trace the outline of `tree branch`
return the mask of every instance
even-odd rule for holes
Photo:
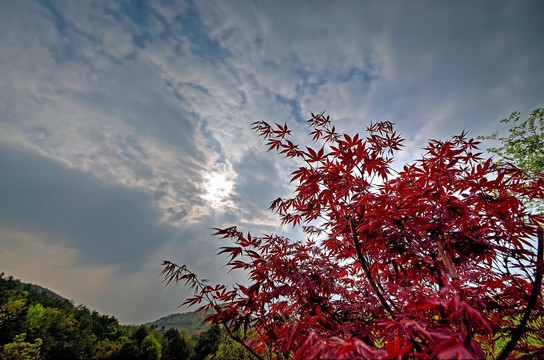
[[[543,228],[538,228],[537,233],[538,240],[537,259],[535,273],[535,281],[530,295],[527,304],[524,315],[520,323],[514,331],[508,344],[504,348],[496,360],[505,360],[514,349],[517,343],[524,333],[526,329],[531,312],[537,303],[538,297],[541,291],[541,287],[544,273],[544,239]]]
[[[393,314],[394,312],[389,305],[386,300],[381,293],[373,277],[370,269],[367,262],[362,253],[361,247],[358,236],[357,232],[355,231],[355,227],[352,219],[350,219],[350,228],[357,253],[358,258],[361,263],[367,279],[371,285],[375,293],[379,299],[381,304],[388,313]]]
[[[223,325],[227,332],[230,338],[242,345],[247,351],[251,353],[252,356],[259,360],[264,360],[264,358],[262,357],[257,353],[249,346],[245,343],[245,341],[238,336],[234,334],[228,325],[225,321],[222,321]],[[221,312],[221,308],[217,305],[213,305],[216,312]]]
[[[437,242],[437,244],[438,250],[442,260],[452,280],[458,280],[460,279],[458,274],[448,253],[445,251],[444,246],[440,238]]]

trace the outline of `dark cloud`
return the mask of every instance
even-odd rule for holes
[[[106,184],[98,180],[91,175],[78,170],[68,168],[57,162],[32,153],[11,147],[1,146],[0,151],[0,166],[2,173],[0,180],[0,227],[21,229],[43,237],[49,243],[61,243],[68,247],[77,249],[79,266],[98,265],[115,265],[121,272],[136,271],[153,255],[154,251],[173,239],[173,232],[167,227],[157,225],[160,214],[150,195],[137,190],[132,190],[118,185]]]
[[[279,175],[275,157],[281,156],[272,153],[262,154],[262,151],[257,153],[247,153],[233,169],[238,176],[235,187],[234,201],[241,206],[244,213],[244,220],[250,222],[256,218],[262,217],[262,214],[267,210],[270,203],[277,198],[281,196],[288,194],[287,186],[289,178],[282,178],[283,173]],[[286,166],[289,162],[289,159],[282,159]]]

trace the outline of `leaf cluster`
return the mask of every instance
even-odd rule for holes
[[[507,118],[500,121],[509,125],[509,135],[501,138],[497,132],[489,136],[481,137],[483,139],[497,140],[501,142],[501,147],[494,147],[487,149],[491,152],[499,155],[503,162],[511,162],[520,168],[539,173],[544,173],[544,108],[537,108],[531,112],[529,117],[525,120],[521,121],[520,112],[514,112]]]
[[[499,122],[509,125],[509,135],[501,138],[497,132],[489,136],[480,136],[479,139],[500,141],[501,147],[492,147],[487,150],[498,156],[498,164],[502,166],[508,166],[513,165],[525,170],[529,176],[541,176],[544,172],[544,108],[537,108],[531,112],[528,119],[521,121],[520,112],[514,112],[507,118]],[[544,212],[544,203],[540,201],[532,201],[527,204],[532,206],[540,212]]]
[[[502,359],[516,353],[542,355],[544,347],[528,342],[530,335],[540,332],[544,313],[541,290],[543,271],[542,216],[531,212],[522,199],[537,200],[544,198],[544,178],[530,175],[516,166],[498,166],[490,159],[482,160],[477,143],[463,133],[447,141],[430,140],[421,159],[396,172],[391,165],[395,155],[402,147],[403,140],[389,121],[369,124],[364,135],[338,134],[329,117],[321,113],[308,119],[312,146],[301,147],[290,140],[287,125],[271,125],[264,121],[254,122],[254,129],[265,141],[268,148],[304,164],[292,173],[291,181],[295,186],[293,197],[273,200],[269,208],[279,215],[285,225],[301,226],[308,238],[297,242],[276,234],[257,237],[239,231],[235,226],[216,230],[216,235],[232,242],[219,251],[229,257],[228,267],[248,273],[249,285],[236,284],[232,289],[220,284],[213,286],[202,282],[186,267],[165,260],[163,274],[167,282],[184,282],[195,289],[195,295],[183,304],[200,305],[199,310],[212,311],[205,320],[223,325],[230,336],[257,358],[480,358],[499,353]],[[495,346],[501,338],[507,342],[503,349]],[[251,329],[256,336],[244,337]]]

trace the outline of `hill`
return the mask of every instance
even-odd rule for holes
[[[81,305],[75,306],[73,302],[42,286],[22,282],[0,272],[0,359],[22,359],[20,351],[30,354],[27,358],[38,358],[46,360],[61,359],[89,359],[96,355],[105,358],[114,353],[115,357],[121,352],[123,344],[127,343],[133,331],[128,327],[121,326],[116,318],[106,315],[102,315]],[[103,344],[109,345],[107,349]]]
[[[201,324],[205,314],[192,312],[168,315],[149,324],[139,325],[121,325],[115,317],[101,314],[82,305],[74,305],[73,301],[69,300],[42,286],[26,283],[0,272],[0,359],[23,359],[22,354],[28,359],[56,360],[61,359],[108,359],[112,360],[131,359],[203,359],[211,354],[212,349],[219,349],[220,343],[232,347],[232,343],[226,340],[226,334],[218,327],[212,328]],[[169,330],[173,328],[185,330],[181,332]]]
[[[205,316],[203,312],[198,313],[196,312],[186,312],[184,313],[179,313],[171,314],[149,323],[147,325],[155,327],[161,329],[163,328],[167,330],[171,328],[176,328],[184,330],[189,334],[190,334],[196,331],[201,332],[207,330],[210,326],[206,324],[201,324]]]
[[[66,301],[67,302],[73,302],[59,295],[53,291],[44,287],[34,284],[21,282],[21,288],[26,291],[35,291],[51,298],[58,300],[62,302]]]

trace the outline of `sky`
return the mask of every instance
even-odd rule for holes
[[[99,312],[116,316],[123,324],[138,324],[187,309],[176,307],[193,292],[180,285],[164,287],[160,274],[163,259],[183,264],[212,283],[243,281],[243,274],[227,273],[225,257],[215,255],[225,241],[212,236],[213,229],[235,225],[244,232],[300,235],[298,231],[280,227],[277,216],[265,210],[272,199],[289,194],[288,180],[294,164],[268,152],[250,126],[259,119],[290,125],[295,141],[306,142],[308,114],[326,109],[338,131],[363,134],[369,122],[392,121],[405,139],[405,149],[397,156],[400,163],[410,162],[420,154],[428,139],[448,139],[465,129],[474,137],[504,130],[498,122],[515,110],[526,116],[535,108],[544,106],[544,1],[294,1],[196,0],[190,1],[0,0],[0,272],[43,286]]]

